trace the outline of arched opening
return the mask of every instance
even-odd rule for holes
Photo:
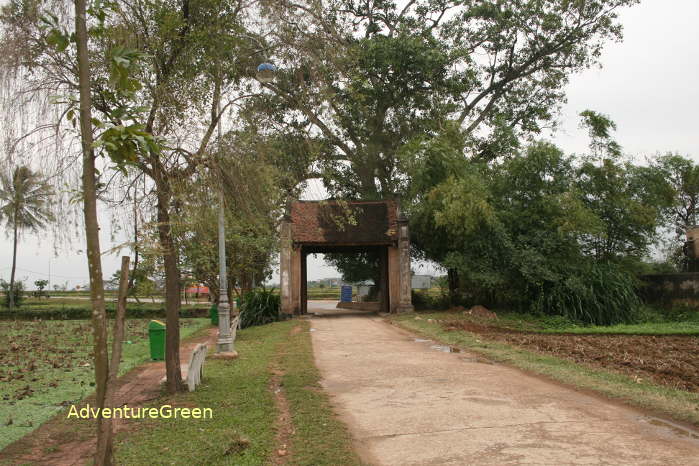
[[[309,254],[323,253],[346,254],[370,253],[377,261],[378,311],[399,312],[412,310],[410,294],[410,268],[409,241],[407,221],[400,213],[396,201],[297,201],[290,204],[281,229],[281,278],[282,312],[290,314],[304,314],[308,312],[307,259]]]

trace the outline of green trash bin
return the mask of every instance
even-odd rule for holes
[[[210,317],[211,325],[214,326],[218,326],[218,315],[217,304],[214,303],[211,307],[210,310]]]
[[[150,354],[152,360],[165,360],[165,346],[166,326],[161,322],[153,319],[149,324],[148,330],[150,345]]]

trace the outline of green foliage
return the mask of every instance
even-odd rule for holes
[[[277,92],[276,108],[271,118],[295,128],[313,128],[327,146],[316,166],[332,196],[369,199],[395,196],[407,188],[402,153],[417,139],[439,138],[446,127],[453,125],[462,136],[473,158],[488,161],[513,154],[524,137],[539,133],[546,123],[554,119],[556,107],[565,100],[564,86],[571,74],[597,63],[605,40],[621,39],[621,28],[617,21],[617,10],[636,4],[638,0],[597,0],[593,2],[477,2],[420,0],[413,2],[380,2],[374,6],[358,1],[332,2],[316,5],[312,14],[294,4],[270,5],[276,28],[268,41],[273,41],[278,54],[291,69],[280,73],[277,85],[269,87]],[[298,34],[297,21],[305,21],[313,34]],[[588,118],[597,124],[601,116],[593,113]]]
[[[39,173],[26,166],[18,166],[12,170],[4,171],[0,176],[0,221],[4,222],[7,229],[29,230],[37,233],[55,218],[50,210],[50,202],[54,192],[52,187]]]
[[[591,147],[593,154],[598,155],[606,154],[613,157],[617,157],[621,155],[621,148],[617,142],[613,140],[611,133],[617,128],[615,122],[610,119],[609,116],[601,114],[591,110],[585,110],[579,114],[582,119],[581,126],[588,129],[588,133],[591,141]]]
[[[43,280],[36,280],[34,283],[34,285],[39,289],[37,290],[43,292],[46,287],[49,283],[49,281],[45,279],[41,279]]]
[[[464,304],[480,304],[562,316],[584,323],[613,323],[630,321],[639,304],[632,277],[656,237],[656,232],[671,198],[659,172],[649,167],[640,167],[602,156],[601,161],[595,158],[567,156],[549,143],[533,143],[516,157],[487,165],[474,163],[464,165],[459,169],[433,170],[425,177],[426,169],[418,167],[415,171],[418,184],[429,178],[434,186],[409,208],[414,244],[430,259],[458,272]]]
[[[349,283],[354,283],[366,281],[371,281],[378,283],[380,274],[378,253],[374,251],[367,251],[348,254],[344,253],[326,253],[323,258],[327,264],[336,268],[341,271],[343,280]]]
[[[3,292],[3,304],[6,308],[10,308],[10,294],[13,293],[14,295],[14,304],[15,308],[20,307],[24,299],[24,283],[21,281],[16,281],[12,287],[9,282],[0,279],[0,288]],[[15,315],[14,311],[11,315]]]
[[[689,271],[689,261],[684,251],[684,244],[686,231],[697,224],[697,210],[699,206],[699,166],[692,160],[677,154],[666,154],[651,161],[650,169],[655,170],[665,183],[669,191],[672,201],[667,207],[664,212],[665,221],[668,238],[664,241],[663,248],[664,261],[670,265],[677,271]]]
[[[280,309],[281,299],[279,295],[274,293],[273,290],[260,289],[256,289],[247,293],[242,297],[240,309],[241,328],[245,328],[253,326],[263,325],[281,320]]]
[[[450,306],[449,297],[443,294],[437,295],[432,295],[428,293],[415,290],[411,290],[411,297],[413,306],[417,310],[441,310],[448,309]]]
[[[675,154],[669,154],[656,158],[652,163],[652,167],[656,168],[664,179],[668,183],[674,197],[674,207],[668,211],[668,216],[674,228],[674,232],[678,237],[683,235],[688,228],[697,224],[697,209],[699,205],[699,166],[691,159]]]
[[[555,282],[542,284],[538,296],[531,307],[533,311],[545,314],[563,316],[575,322],[597,325],[610,325],[633,322],[641,303],[636,291],[636,284],[633,277],[616,266],[609,264],[592,262],[563,279]]]
[[[126,167],[137,165],[140,159],[151,154],[158,154],[162,148],[162,143],[143,124],[145,108],[136,103],[139,97],[137,93],[142,89],[143,85],[139,79],[147,55],[139,50],[116,44],[106,46],[107,80],[97,73],[92,78],[94,86],[99,89],[99,110],[103,115],[103,119],[93,117],[93,125],[100,130],[93,144],[94,148],[104,150],[117,169],[125,173]],[[44,39],[48,45],[58,52],[64,52],[71,44],[75,47],[75,34],[70,34],[63,29],[58,18],[50,12],[41,18],[43,28],[46,32]],[[110,35],[110,29],[106,24],[109,14],[119,10],[118,4],[113,2],[103,2],[98,0],[91,5],[87,12],[89,17],[97,22],[89,31],[91,40],[102,39]],[[73,125],[77,126],[77,99],[70,95],[64,100],[56,103],[68,104],[65,116]]]
[[[48,286],[49,282],[48,280],[44,279],[42,280],[38,280],[34,282],[34,286],[35,285],[37,289],[34,293],[34,296],[38,297],[47,296],[48,296],[46,292],[45,291],[46,286]]]

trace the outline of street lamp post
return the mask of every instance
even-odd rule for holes
[[[219,269],[220,288],[218,310],[218,317],[219,333],[217,345],[217,353],[231,353],[235,350],[230,325],[230,306],[228,298],[227,281],[226,253],[225,244],[225,219],[224,198],[223,189],[219,189],[219,196],[218,228],[219,252]]]
[[[218,232],[219,268],[220,293],[218,306],[219,328],[219,332],[217,344],[217,353],[223,356],[230,354],[235,354],[234,345],[234,341],[230,326],[231,307],[228,299],[227,280],[226,252],[225,243],[225,219],[224,196],[223,187],[219,191]],[[257,79],[263,83],[268,83],[272,81],[276,70],[276,66],[270,63],[262,63],[257,68]],[[220,140],[221,134],[221,120],[219,117],[218,126],[218,135]]]

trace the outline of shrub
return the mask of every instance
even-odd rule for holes
[[[574,321],[592,325],[610,325],[633,322],[640,307],[641,303],[636,292],[637,284],[632,276],[614,265],[601,263],[592,263],[583,267],[573,274],[560,281],[542,285],[532,307],[534,312],[552,315],[560,315]]]
[[[411,290],[411,297],[413,306],[417,310],[439,310],[448,309],[450,306],[449,297],[445,295],[433,296],[427,293],[414,290]]]
[[[15,308],[20,307],[24,298],[24,284],[20,281],[16,281],[13,288],[12,292],[14,295],[14,302]],[[9,309],[10,301],[10,283],[4,280],[0,280],[0,287],[4,294],[4,298],[3,302],[5,307]]]
[[[242,297],[240,309],[241,328],[246,328],[251,326],[262,325],[278,321],[280,320],[280,304],[281,300],[279,294],[274,294],[272,290],[258,289],[247,293]]]

